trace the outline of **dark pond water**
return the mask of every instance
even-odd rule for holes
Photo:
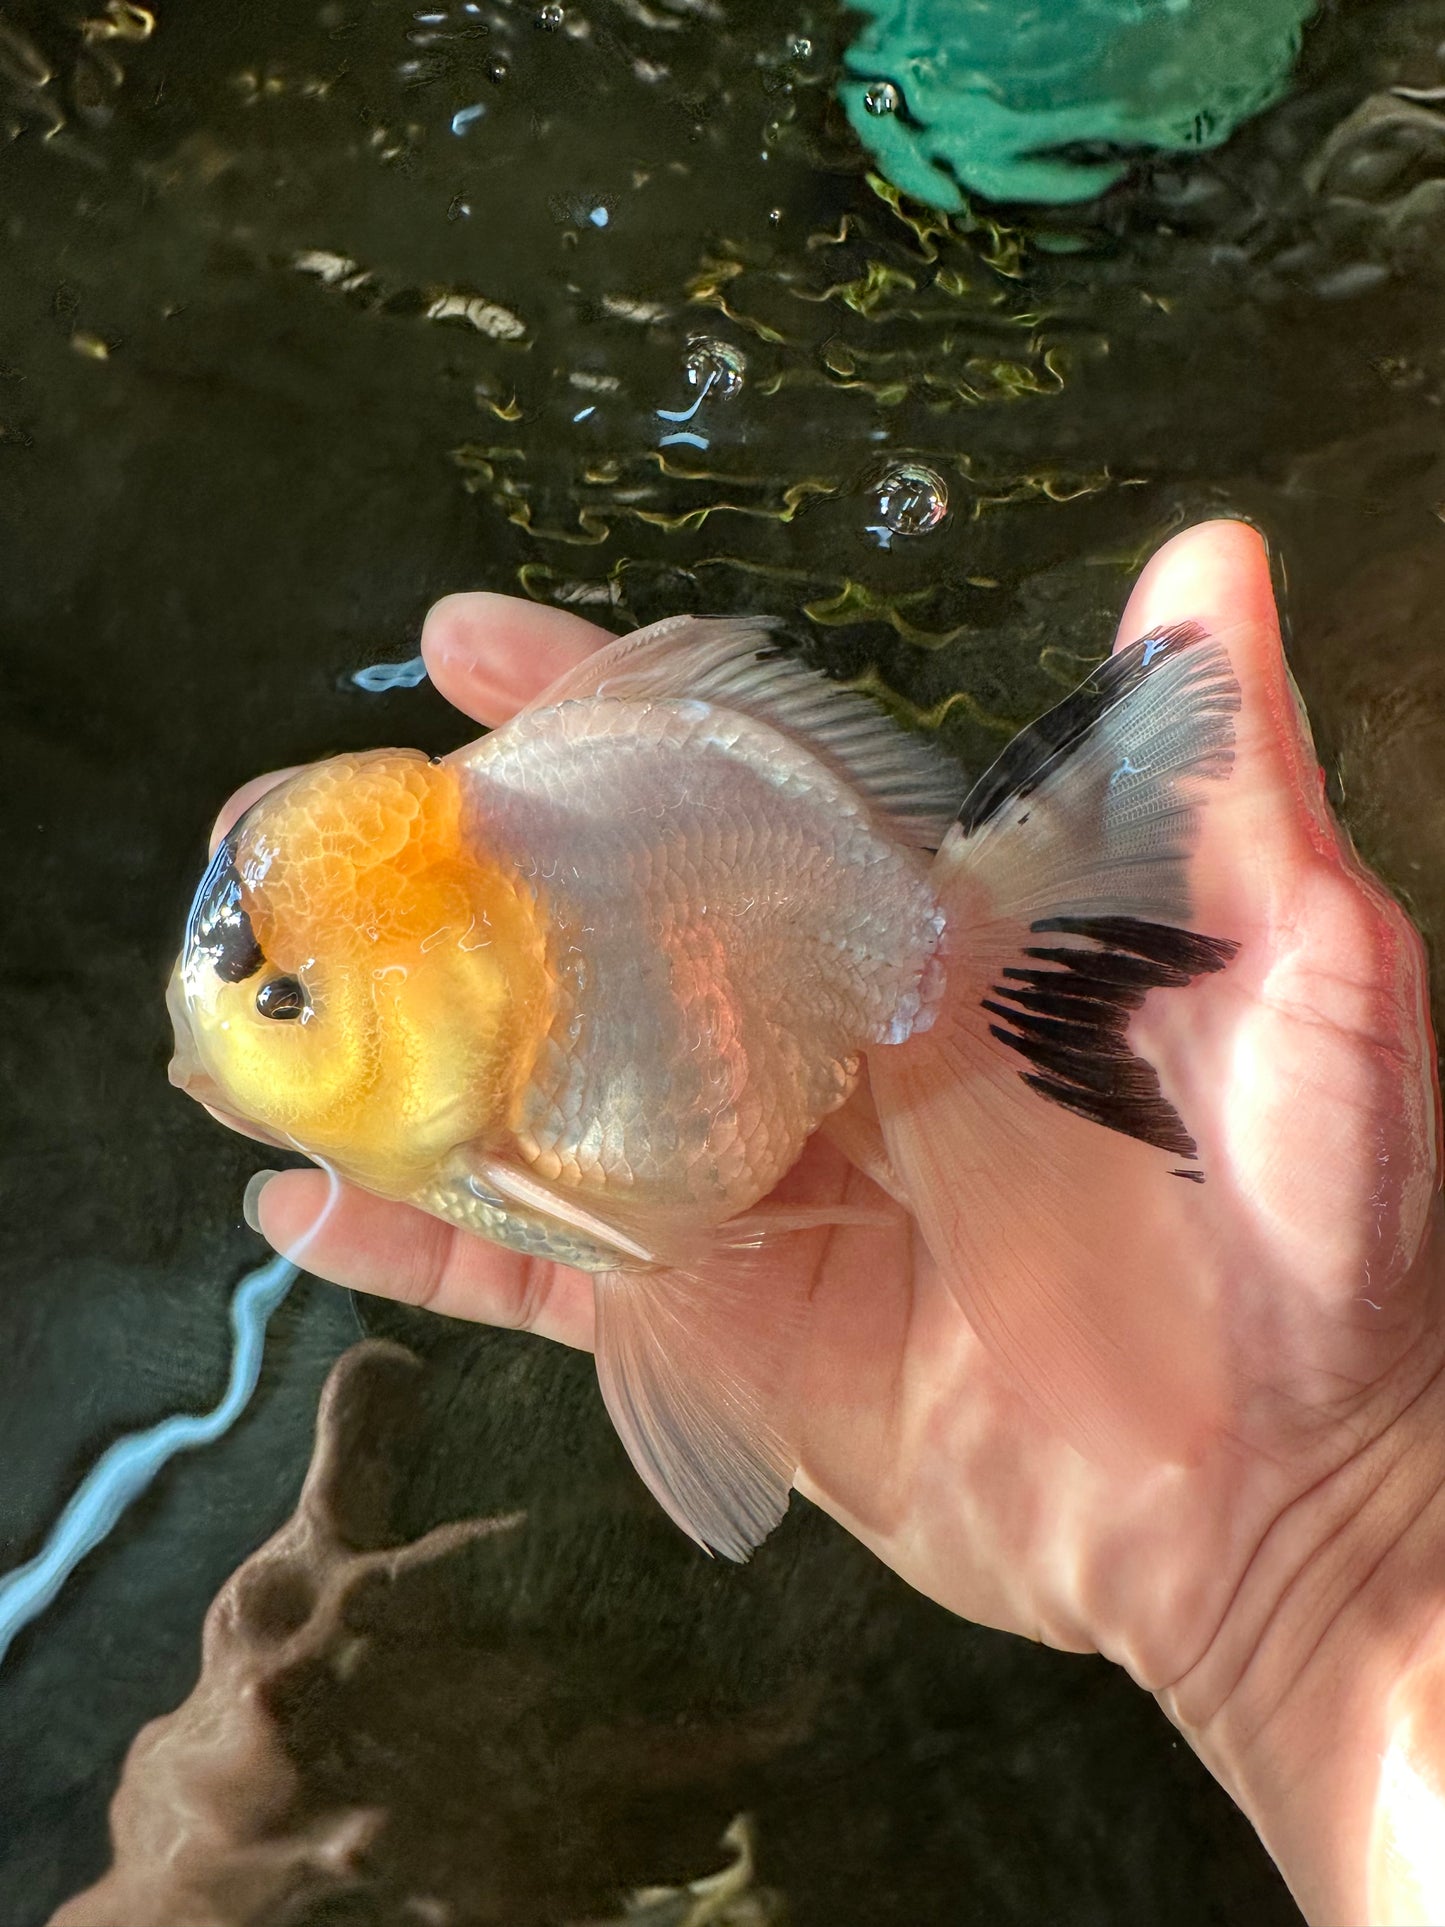
[[[475,585],[566,603],[618,629],[679,609],[773,611],[807,652],[927,713],[974,764],[1102,654],[1137,560],[1179,521],[1225,508],[1255,517],[1278,549],[1295,668],[1354,834],[1437,943],[1445,926],[1445,461],[1442,456],[1445,113],[1390,91],[1445,82],[1445,3],[1341,4],[1312,25],[1292,95],[1214,155],[1148,165],[1102,202],[1057,215],[932,218],[874,185],[831,89],[853,19],[823,4],[578,0],[550,30],[530,3],[158,0],[157,11],[12,0],[0,17],[0,1188],[0,1566],[30,1557],[85,1469],[116,1434],[214,1401],[226,1376],[228,1292],[262,1255],[238,1211],[257,1154],[168,1088],[162,987],[213,810],[256,770],[387,740],[445,750],[468,733],[427,687],[368,694],[354,672],[411,656],[430,600]],[[215,1621],[192,1741],[139,1788],[132,1841],[190,1801],[189,1900],[131,1896],[125,1922],[567,1922],[615,1917],[627,1890],[722,1868],[729,1820],[751,1813],[765,1894],[708,1918],[823,1923],[1280,1922],[1298,1917],[1250,1832],[1145,1698],[1110,1668],[965,1627],[906,1591],[806,1503],[745,1572],[705,1565],[656,1513],[610,1437],[587,1361],[517,1337],[369,1313],[424,1364],[385,1350],[351,1361],[301,1522],[304,1557],[244,1574]],[[349,1297],[304,1279],[275,1318],[256,1399],[225,1441],[172,1465],[11,1650],[0,1677],[0,1921],[32,1927],[109,1865],[106,1813],[131,1739],[196,1685],[204,1613],[230,1573],[295,1511],[326,1373],[362,1332]],[[901,462],[935,472],[949,512],[932,531],[880,542],[879,476]],[[524,1511],[522,1524],[422,1562],[364,1560],[449,1520]],[[891,499],[929,519],[905,477]]]

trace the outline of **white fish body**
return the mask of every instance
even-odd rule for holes
[[[517,1113],[511,1154],[533,1178],[564,1190],[578,1205],[673,1241],[727,1221],[773,1190],[818,1124],[850,1095],[865,1046],[900,1040],[928,1021],[941,919],[911,822],[869,797],[810,748],[751,715],[697,697],[598,694],[543,703],[463,755],[469,830],[534,893],[541,907],[553,1003]],[[924,746],[893,734],[891,774],[912,784],[911,802],[936,808],[958,778]],[[617,1254],[546,1242],[526,1220],[488,1234],[601,1269]],[[462,1168],[429,1187],[427,1205],[482,1229]],[[692,645],[692,652],[736,664],[740,628],[718,624]],[[876,737],[879,723],[865,710],[857,721]]]

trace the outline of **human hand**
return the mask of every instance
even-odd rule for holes
[[[789,1236],[773,1262],[810,1296],[798,1484],[911,1582],[964,1615],[1072,1649],[1104,1651],[1157,1693],[1257,1821],[1306,1900],[1332,1919],[1366,1917],[1355,1791],[1320,1773],[1305,1741],[1330,1734],[1320,1691],[1344,1639],[1374,1689],[1357,1710],[1372,1719],[1399,1670],[1398,1642],[1421,1636],[1431,1607],[1428,1523],[1438,1499],[1445,1273],[1435,1170],[1436,1101],[1419,943],[1400,912],[1355,863],[1331,826],[1285,679],[1262,544],[1239,525],[1211,524],[1175,539],[1146,570],[1121,624],[1121,641],[1183,619],[1226,637],[1245,700],[1240,755],[1250,757],[1259,802],[1235,860],[1256,968],[1209,1018],[1207,1068],[1189,1121],[1258,1178],[1223,1201],[1241,1246],[1268,1254],[1257,1275],[1220,1275],[1218,1252],[1189,1247],[1184,1185],[1176,1219],[1104,1220],[1087,1172],[1066,1205],[1109,1256],[1106,1303],[1090,1266],[1050,1287],[1077,1294],[1086,1343],[1112,1349],[1100,1396],[1128,1397],[1134,1365],[1141,1408],[1157,1397],[1155,1367],[1207,1353],[1218,1378],[1190,1450],[1091,1459],[978,1335],[902,1207],[885,1204],[879,1221]],[[258,1206],[266,1236],[336,1282],[586,1346],[592,1334],[591,1280],[481,1244],[425,1215],[298,1171],[268,1181]],[[574,617],[497,596],[456,596],[431,611],[422,645],[436,687],[477,720],[496,724],[607,637]],[[1057,1269],[1057,1249],[1022,1211],[974,1254],[1002,1299]],[[811,1204],[883,1202],[828,1137],[818,1137],[779,1194]],[[1039,1104],[1037,1158],[1042,1169],[1078,1122]],[[1361,1235],[1388,1216],[1400,1262],[1364,1269]],[[1390,1636],[1365,1650],[1361,1627],[1378,1628],[1381,1572],[1391,1576]],[[1335,1840],[1328,1855],[1305,1843],[1326,1814]]]

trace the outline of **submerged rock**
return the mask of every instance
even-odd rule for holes
[[[399,1546],[368,1545],[369,1535],[342,1483],[348,1462],[380,1400],[395,1399],[418,1363],[399,1346],[372,1340],[345,1353],[328,1379],[318,1414],[315,1452],[295,1514],[246,1561],[219,1592],[206,1617],[200,1678],[183,1705],[144,1728],[131,1747],[111,1813],[113,1865],[99,1882],[57,1910],[51,1927],[175,1927],[262,1927],[293,1907],[362,1885],[360,1858],[388,1817],[381,1808],[358,1804],[305,1812],[301,1776],[286,1746],[274,1696],[287,1680],[312,1665],[340,1670],[354,1663],[361,1642],[347,1630],[348,1606],[368,1580],[392,1586],[404,1573],[517,1522],[513,1519],[461,1521]]]
[[[569,1646],[516,1624],[518,1597],[534,1594],[536,1548],[521,1513],[453,1521],[409,1537],[404,1474],[409,1448],[431,1436],[425,1406],[437,1378],[410,1349],[373,1338],[346,1351],[330,1374],[318,1411],[315,1451],[294,1515],[227,1580],[206,1615],[199,1680],[181,1706],[145,1727],[131,1746],[111,1810],[112,1866],[99,1881],[58,1908],[50,1927],[299,1927],[341,1909],[355,1927],[588,1920],[600,1927],[762,1927],[781,1919],[781,1900],[757,1878],[751,1824],[739,1816],[722,1837],[730,1864],[680,1885],[640,1885],[658,1800],[716,1808],[716,1779],[799,1740],[798,1714],[691,1716],[681,1728],[672,1709],[598,1718],[593,1673],[618,1658],[574,1626]],[[680,1856],[699,1852],[692,1823],[680,1828]]]

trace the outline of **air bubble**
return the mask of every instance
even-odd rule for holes
[[[863,103],[867,113],[879,117],[896,113],[902,104],[902,98],[898,89],[891,81],[884,80],[870,84],[863,95]]]
[[[695,337],[689,341],[684,366],[685,379],[692,388],[706,392],[716,399],[728,399],[735,395],[744,384],[746,361],[741,351],[728,343],[715,338]]]
[[[493,84],[500,84],[507,79],[509,72],[508,62],[504,58],[497,57],[489,60],[486,66],[487,77]]]
[[[875,482],[873,493],[879,525],[885,536],[914,536],[928,533],[940,525],[949,513],[946,482],[936,471],[921,463],[903,462],[892,467]]]
[[[565,10],[561,4],[545,4],[540,7],[536,16],[536,25],[544,31],[555,32],[563,26],[565,19]]]
[[[792,57],[798,60],[805,60],[811,57],[813,50],[813,43],[808,37],[799,35],[792,40],[790,49]]]

